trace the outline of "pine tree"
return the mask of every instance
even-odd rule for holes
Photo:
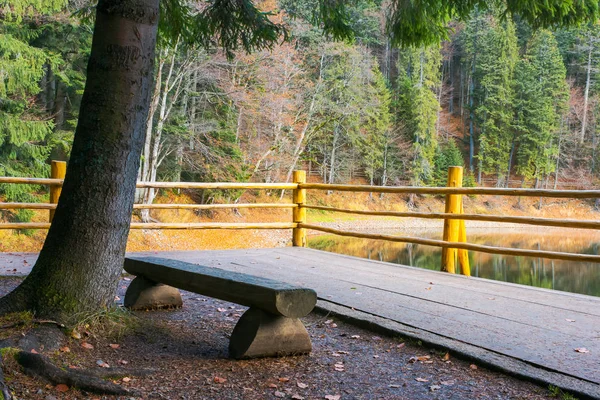
[[[40,82],[44,76],[47,69],[55,67],[61,63],[60,56],[46,49],[31,45],[44,34],[44,28],[29,21],[38,16],[58,12],[64,4],[64,1],[40,2],[33,2],[26,0],[12,1],[10,6],[3,7],[3,20],[0,26],[0,176],[49,176],[49,167],[46,163],[53,146],[51,138],[55,124],[49,116],[44,104],[39,104],[37,97],[41,92]],[[43,188],[27,185],[4,185],[0,191],[8,201],[33,202],[36,198],[31,194]],[[18,210],[14,215],[18,221],[28,221],[32,214],[30,210]]]
[[[436,132],[436,123],[440,106],[436,94],[438,85],[440,85],[440,76],[441,55],[439,46],[431,46],[427,47],[413,48],[403,50],[399,57],[398,67],[399,71],[398,86],[398,118],[406,135],[412,139],[413,145],[413,157],[410,169],[411,183],[416,186],[431,183],[433,176],[434,158],[438,143]]]
[[[508,180],[508,169],[513,139],[511,128],[513,113],[512,109],[514,100],[513,85],[514,68],[517,60],[517,43],[514,24],[509,20],[500,22],[490,17],[490,23],[481,36],[481,42],[478,53],[478,62],[475,71],[477,77],[478,85],[474,110],[479,131],[479,150],[476,157],[479,161],[479,173],[493,173],[497,175],[497,184],[501,187],[504,183],[504,179]]]
[[[445,187],[447,184],[448,172],[448,168],[452,166],[464,166],[464,161],[461,153],[454,139],[449,139],[449,140],[441,144],[436,151],[434,161],[435,167],[434,178],[433,182],[434,186]]]
[[[566,71],[555,39],[551,32],[543,30],[536,33],[528,43],[525,55],[517,64],[515,72],[515,110],[516,114],[514,127],[518,142],[517,159],[517,172],[527,179],[535,179],[537,183],[545,176],[554,171],[557,152],[557,143],[561,114],[565,112],[569,95],[565,79]]]

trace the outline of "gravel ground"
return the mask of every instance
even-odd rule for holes
[[[498,373],[459,359],[442,350],[430,349],[401,338],[380,336],[325,315],[313,313],[303,319],[313,343],[313,351],[310,355],[237,361],[227,359],[228,336],[245,307],[184,292],[184,307],[177,310],[135,313],[136,324],[133,330],[119,338],[92,330],[80,340],[68,339],[69,352],[41,352],[51,357],[59,366],[83,369],[99,369],[99,363],[135,369],[153,368],[156,372],[146,377],[125,376],[115,381],[137,392],[135,396],[126,396],[121,399],[330,399],[551,399],[551,393],[545,388]],[[27,377],[9,365],[5,370],[7,381],[19,399],[110,399],[118,397],[90,395],[71,388],[67,390],[45,384]],[[12,289],[20,281],[13,278],[0,280],[0,296]],[[123,297],[128,281],[123,279],[119,287],[119,298]],[[83,341],[94,346],[92,350],[82,347]]]

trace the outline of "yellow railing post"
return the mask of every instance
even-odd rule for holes
[[[459,229],[460,225],[459,220],[451,219],[444,219],[443,241],[457,242],[459,239]],[[442,263],[441,270],[450,273],[455,273],[455,260],[457,252],[457,249],[449,248],[442,248]],[[445,209],[445,213],[459,214],[461,210],[462,199],[462,195],[447,194],[446,196]],[[462,187],[463,167],[454,166],[448,168],[448,174],[447,187]]]
[[[471,276],[470,269],[468,254],[468,250],[464,249],[458,249],[458,258],[461,268],[461,274],[467,276]],[[459,222],[459,234],[458,241],[462,243],[467,243],[465,220],[461,219]],[[461,202],[460,213],[464,215],[463,201],[463,197],[461,194]]]
[[[51,179],[64,179],[66,174],[67,163],[63,161],[57,161],[51,160]],[[57,204],[62,190],[62,186],[54,185],[50,185],[50,203]],[[49,217],[49,222],[52,222],[54,216],[55,210],[50,210]]]
[[[306,189],[297,188],[293,190],[293,201],[298,207],[293,209],[293,223],[306,223],[306,210],[304,206],[306,202]],[[306,230],[303,228],[293,228],[293,246],[300,247],[306,247]],[[300,170],[295,170],[293,173],[293,182],[297,184],[306,183],[306,171]]]

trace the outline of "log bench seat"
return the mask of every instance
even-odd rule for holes
[[[314,290],[293,285],[270,279],[169,259],[154,257],[126,257],[124,265],[125,271],[136,276],[127,289],[124,301],[125,307],[134,310],[143,310],[181,306],[183,301],[177,288],[250,307],[239,320],[231,335],[229,347],[229,356],[235,359],[299,354],[311,352],[312,347],[308,333],[299,318],[308,315],[316,305],[317,296]]]

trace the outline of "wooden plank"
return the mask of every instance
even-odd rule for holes
[[[316,293],[312,290],[265,278],[198,265],[171,259],[152,257],[126,257],[124,267],[128,273],[182,289],[251,307],[256,307],[274,314],[292,318],[297,318],[305,316],[314,308],[317,298]]]
[[[319,251],[312,249],[301,251],[286,248],[273,251],[275,256],[279,257],[283,254],[289,255],[303,264],[309,264],[321,261],[322,268],[329,266],[335,270],[339,268],[352,269],[353,274],[363,272],[370,274],[383,274],[401,285],[405,283],[410,287],[417,285],[421,286],[433,281],[435,285],[442,285],[450,290],[453,297],[459,296],[463,293],[480,295],[473,301],[478,302],[481,298],[500,297],[524,302],[524,306],[528,307],[532,304],[539,304],[559,310],[571,311],[600,316],[600,298],[573,293],[564,292],[480,278],[471,278],[448,274],[437,271],[373,260],[361,259],[355,257]]]

